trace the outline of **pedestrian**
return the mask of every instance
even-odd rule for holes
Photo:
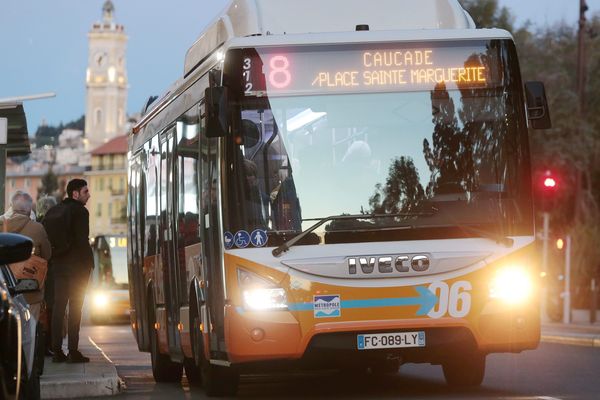
[[[11,197],[10,208],[11,212],[0,216],[1,232],[17,233],[29,237],[33,242],[33,254],[47,260],[51,259],[51,246],[43,225],[31,219],[33,204],[32,198],[28,193],[19,190]],[[37,302],[32,299],[28,299],[28,302],[35,303],[42,301],[42,293],[38,294],[40,298]]]
[[[43,225],[31,218],[33,210],[33,199],[29,194],[23,191],[17,191],[11,198],[9,212],[0,217],[0,222],[2,225],[1,231],[20,234],[29,237],[33,243],[33,254],[48,261],[51,257],[52,252],[50,243]],[[42,286],[41,290],[35,291],[24,295],[25,299],[29,305],[29,309],[33,317],[39,321],[41,316],[44,304],[45,291]],[[36,352],[33,359],[33,367],[36,374],[41,374],[43,370],[44,350],[41,344],[36,346]],[[40,343],[44,343],[45,339],[44,335],[46,332],[43,328],[40,322],[36,327],[37,333],[40,337]],[[41,286],[45,282],[39,282]]]
[[[52,309],[54,301],[54,281],[53,270],[51,262],[49,260],[45,284],[44,299],[45,312],[40,320],[41,320],[44,331],[45,347],[44,351],[46,356],[53,356],[51,340],[51,329]],[[44,196],[38,199],[36,208],[37,214],[37,222],[43,223],[43,220],[48,210],[57,204],[55,197],[51,196]]]
[[[79,349],[79,335],[83,302],[93,264],[93,255],[89,240],[89,213],[85,206],[90,197],[88,186],[86,181],[82,179],[73,179],[67,183],[67,197],[61,203],[49,210],[44,219],[44,224],[48,232],[55,253],[52,259],[54,278],[54,300],[52,318],[52,340],[53,362],[85,363],[89,362],[89,358],[82,355]],[[69,307],[68,328],[68,355],[64,354],[62,348],[63,334],[63,321],[67,303]]]

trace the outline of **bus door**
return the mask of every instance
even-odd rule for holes
[[[138,328],[133,330],[137,335],[137,340],[140,350],[145,350],[149,342],[148,338],[145,338],[140,335],[147,329],[138,329],[146,323],[143,319],[145,311],[145,302],[142,302],[144,289],[143,265],[142,256],[143,252],[142,247],[141,238],[143,238],[144,206],[144,178],[142,164],[142,158],[139,154],[132,163],[130,171],[130,191],[129,195],[130,219],[130,233],[128,243],[130,265],[128,269],[129,271],[129,290],[132,301],[132,305],[135,305],[135,321],[130,322],[135,323]],[[94,268],[98,271],[100,268]]]
[[[201,184],[201,241],[203,245],[203,275],[207,283],[207,300],[210,322],[215,328],[210,332],[210,353],[226,351],[222,345],[224,333],[224,317],[223,313],[225,300],[224,293],[222,249],[220,234],[219,211],[220,198],[219,189],[220,174],[219,161],[219,139],[206,137],[206,126],[203,118],[200,138],[201,148],[200,178]],[[205,115],[204,104],[201,104],[201,115]]]
[[[161,194],[160,198],[161,220],[161,253],[163,268],[163,277],[165,292],[165,303],[167,323],[167,333],[169,348],[169,352],[172,356],[181,355],[180,337],[178,331],[180,302],[178,296],[179,271],[176,247],[176,229],[175,220],[177,207],[175,197],[177,192],[174,153],[175,128],[171,128],[161,135]]]

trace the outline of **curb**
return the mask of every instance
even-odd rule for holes
[[[119,394],[125,386],[119,377],[115,366],[110,359],[94,341],[88,337],[89,345],[84,346],[82,351],[90,355],[91,362],[83,364],[68,364],[64,363],[54,364],[47,358],[45,371],[40,380],[41,399],[48,399],[87,398],[93,397],[108,396]]]
[[[115,395],[121,392],[121,383],[115,371],[115,376],[92,378],[84,380],[70,380],[47,382],[41,383],[41,399],[48,399],[84,398]]]
[[[600,347],[600,336],[568,336],[554,335],[550,334],[541,336],[541,341],[547,343],[554,343],[571,345],[591,347]]]

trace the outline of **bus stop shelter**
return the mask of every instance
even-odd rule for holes
[[[26,116],[22,102],[0,102],[0,192],[3,196],[0,196],[0,213],[4,213],[5,209],[4,199],[6,175],[6,167],[7,157],[27,155],[31,152],[27,126]]]

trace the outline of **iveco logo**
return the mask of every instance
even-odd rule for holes
[[[357,274],[359,267],[363,274],[371,274],[375,271],[382,273],[391,273],[395,271],[400,272],[409,272],[411,268],[413,271],[420,272],[428,270],[430,265],[429,257],[425,255],[415,255],[411,257],[404,255],[398,256],[361,257],[353,257],[348,259],[348,271],[350,275]]]

